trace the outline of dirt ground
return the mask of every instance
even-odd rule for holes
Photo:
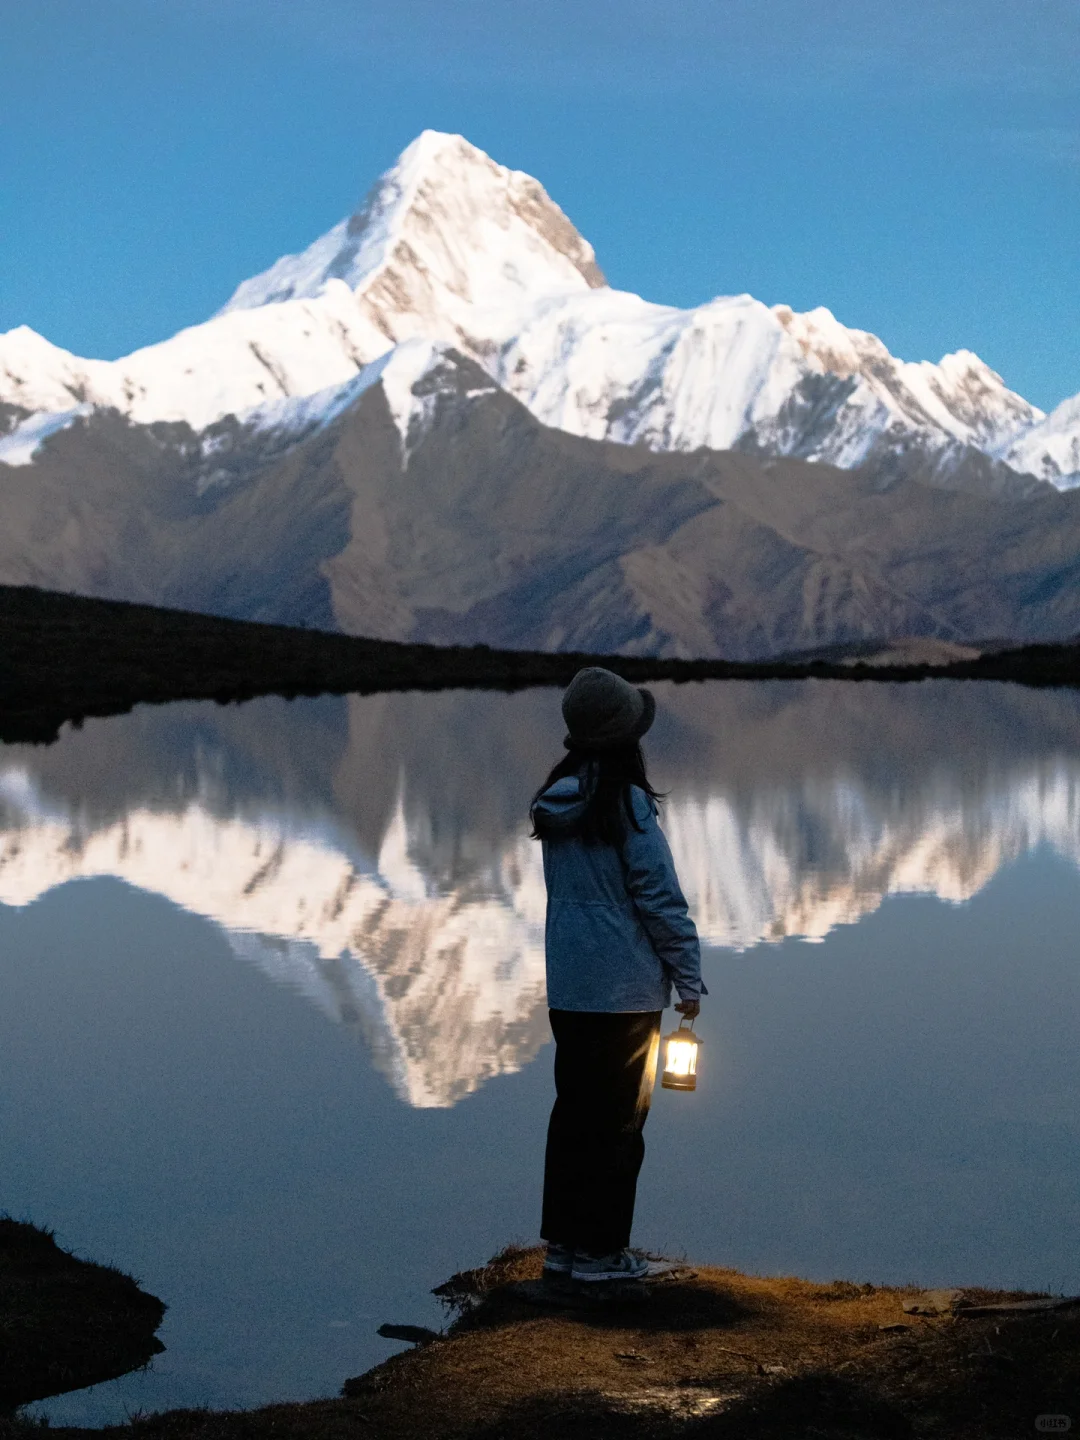
[[[243,1412],[175,1412],[138,1421],[125,1430],[140,1440],[238,1440],[248,1436],[453,1440],[608,1440],[884,1440],[911,1436],[946,1440],[1012,1440],[1035,1432],[1036,1416],[1068,1414],[1080,1428],[1080,1306],[978,1317],[959,1309],[936,1315],[906,1314],[903,1303],[922,1299],[919,1291],[763,1278],[706,1267],[609,1304],[543,1297],[534,1282],[540,1273],[540,1251],[512,1250],[442,1287],[453,1316],[444,1335],[345,1383],[343,1398]],[[956,1300],[960,1307],[1028,1298],[967,1289]]]

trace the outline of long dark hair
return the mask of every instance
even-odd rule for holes
[[[644,757],[640,744],[634,741],[594,752],[573,748],[552,769],[533,797],[530,806],[531,838],[543,838],[545,833],[543,813],[536,811],[536,803],[547,789],[558,780],[570,776],[580,776],[587,803],[580,820],[572,832],[587,844],[619,845],[624,838],[628,824],[639,831],[643,828],[634,816],[631,792],[632,786],[640,789],[655,803],[663,799],[663,795],[652,787],[648,779]]]

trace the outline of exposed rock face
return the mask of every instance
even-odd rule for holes
[[[592,249],[534,178],[499,165],[460,136],[424,131],[374,187],[359,210],[298,256],[283,257],[267,271],[242,283],[221,313],[321,295],[329,280],[343,280],[367,309],[375,325],[394,341],[421,336],[450,339],[436,330],[456,305],[464,321],[473,309],[514,310],[545,292],[606,285]]]

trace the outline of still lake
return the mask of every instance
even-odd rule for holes
[[[129,1271],[168,1303],[163,1353],[149,1371],[34,1407],[57,1422],[104,1423],[138,1410],[323,1396],[399,1347],[374,1334],[380,1322],[442,1323],[430,1287],[511,1241],[535,1238],[551,1059],[544,998],[542,869],[524,818],[530,793],[562,749],[556,690],[507,695],[461,692],[157,707],[67,730],[55,746],[0,748],[0,1210],[54,1227],[61,1244]],[[670,793],[661,815],[706,947],[702,1074],[696,1095],[656,1092],[639,1197],[636,1243],[750,1271],[869,1281],[1080,1289],[1080,695],[981,683],[893,685],[804,682],[654,686],[661,712],[646,744],[655,782]]]

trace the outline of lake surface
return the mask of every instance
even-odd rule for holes
[[[0,1209],[55,1227],[61,1244],[134,1273],[170,1305],[152,1370],[34,1408],[59,1422],[104,1423],[136,1410],[324,1396],[398,1347],[374,1334],[382,1321],[441,1324],[431,1286],[538,1230],[541,1154],[552,1091],[544,989],[542,868],[523,821],[530,793],[562,748],[557,691],[457,693],[148,708],[66,732],[55,746],[0,748]],[[656,782],[670,793],[661,815],[707,948],[702,1073],[697,1095],[659,1093],[648,1128],[635,1241],[696,1260],[816,1278],[1080,1290],[1080,696],[985,684],[862,685],[809,682],[655,687],[661,714],[646,743]]]

